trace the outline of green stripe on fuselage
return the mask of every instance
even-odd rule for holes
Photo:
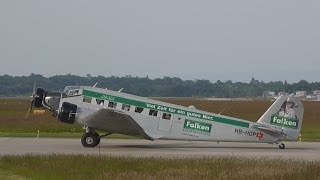
[[[95,98],[100,99],[117,102],[119,103],[131,105],[145,108],[150,109],[152,109],[164,112],[190,117],[206,120],[222,123],[248,128],[250,123],[241,121],[230,119],[223,117],[211,116],[213,115],[199,113],[171,107],[166,107],[168,106],[161,105],[145,102],[129,99],[111,95],[106,94],[92,91],[88,90],[83,90],[83,95],[86,96]]]

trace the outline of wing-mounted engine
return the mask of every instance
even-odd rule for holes
[[[66,123],[72,124],[74,123],[77,109],[77,105],[67,102],[63,102],[58,116],[59,121]]]
[[[77,109],[77,105],[74,104],[69,102],[62,102],[61,107],[59,110],[58,116],[58,120],[65,123],[72,124],[75,122],[76,113]],[[61,97],[62,99],[66,98],[70,98],[74,97],[79,96],[81,95],[81,91],[79,86],[67,86],[63,91]],[[59,109],[59,105],[58,103],[58,107]]]

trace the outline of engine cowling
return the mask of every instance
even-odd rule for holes
[[[72,124],[74,123],[77,109],[77,105],[71,103],[65,102],[63,102],[62,105],[61,109],[58,116],[58,120],[65,123]]]
[[[41,88],[37,88],[36,93],[34,99],[34,107],[38,108],[42,107],[42,102],[45,94],[45,90]]]

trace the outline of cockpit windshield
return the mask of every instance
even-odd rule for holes
[[[80,90],[80,86],[67,86],[63,91],[63,93],[69,97],[72,96],[76,96],[81,95]]]

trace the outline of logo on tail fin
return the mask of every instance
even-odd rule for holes
[[[291,128],[296,129],[298,128],[298,124],[299,120],[296,115],[295,111],[295,107],[296,109],[298,107],[295,102],[291,101],[285,101],[282,105],[278,112],[272,115],[270,123],[274,125]]]
[[[300,120],[296,119],[289,118],[277,116],[271,116],[271,121],[270,123],[274,125],[285,127],[296,129],[298,128],[298,121]]]

